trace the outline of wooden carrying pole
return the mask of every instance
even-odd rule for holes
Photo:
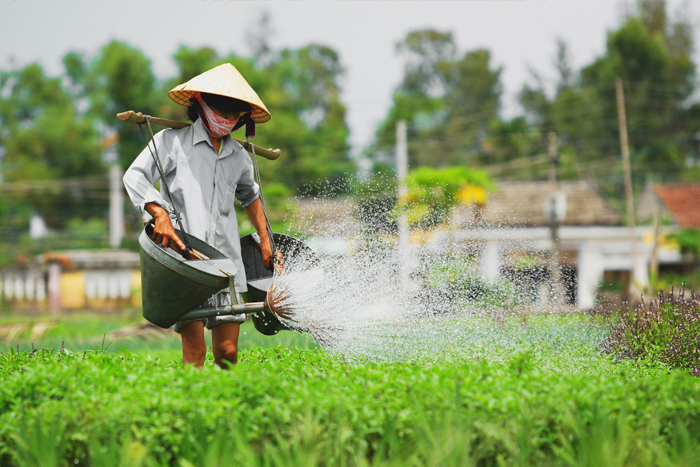
[[[253,146],[255,150],[255,154],[270,160],[276,160],[281,154],[280,149],[263,148],[243,140],[231,137],[244,147],[247,151],[252,152],[251,146]],[[125,122],[142,123],[146,123],[146,117],[140,112],[131,110],[117,114],[118,119]],[[189,123],[154,117],[150,117],[151,124],[177,129],[183,128],[190,125]]]

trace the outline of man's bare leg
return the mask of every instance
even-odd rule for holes
[[[231,365],[237,363],[238,345],[239,332],[240,328],[240,323],[221,323],[212,329],[212,346],[214,357],[214,363],[225,369]]]
[[[205,361],[207,348],[204,336],[204,323],[200,321],[195,321],[183,325],[180,331],[182,340],[183,360],[183,365],[192,364],[196,367],[202,367]]]

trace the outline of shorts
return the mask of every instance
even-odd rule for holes
[[[175,332],[180,333],[181,328],[186,324],[192,322],[200,321],[204,322],[206,328],[210,330],[222,323],[244,323],[246,320],[246,314],[233,315],[215,316],[207,318],[201,318],[178,321],[172,328]],[[222,290],[211,297],[199,306],[192,309],[208,307],[231,305],[231,298],[229,290]],[[248,293],[241,294],[237,293],[238,303],[243,303],[248,301]]]

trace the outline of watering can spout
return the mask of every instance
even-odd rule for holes
[[[264,311],[271,313],[278,318],[287,319],[291,319],[291,311],[289,308],[289,295],[285,290],[275,286],[273,283],[269,288],[264,303]]]
[[[196,308],[184,314],[180,320],[187,320],[207,318],[215,316],[228,315],[253,314],[261,314],[264,316],[267,312],[276,318],[289,318],[290,314],[286,308],[284,302],[288,296],[282,292],[278,291],[273,284],[269,290],[265,300],[261,302],[252,302],[237,304]]]

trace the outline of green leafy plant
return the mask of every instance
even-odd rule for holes
[[[393,220],[398,219],[401,215],[405,215],[409,226],[413,228],[430,228],[435,227],[445,222],[450,218],[451,210],[459,201],[458,192],[466,186],[478,187],[482,190],[495,190],[496,186],[487,171],[479,169],[471,169],[461,166],[452,166],[443,168],[421,167],[410,172],[406,180],[407,191],[399,198],[396,206],[390,215]]]
[[[682,254],[690,255],[692,258],[696,260],[700,258],[700,230],[696,229],[685,228],[672,233],[667,236],[670,239],[675,241],[679,245]]]
[[[518,297],[515,286],[511,281],[502,279],[486,279],[473,258],[467,258],[454,255],[447,255],[439,265],[430,269],[426,275],[426,282],[429,288],[441,292],[444,296],[446,302],[462,307],[491,308],[517,305]]]
[[[700,444],[700,401],[696,396],[700,388],[700,380],[684,373],[650,373],[633,365],[618,364],[607,372],[600,365],[586,374],[547,371],[534,361],[534,352],[521,352],[504,362],[467,360],[421,364],[416,362],[352,365],[323,352],[274,348],[243,352],[238,366],[227,372],[210,367],[199,370],[145,360],[130,352],[10,351],[0,355],[0,465],[183,466],[214,466],[235,464],[251,466],[542,465],[639,465],[638,459],[649,459],[652,465],[673,465],[689,459]]]

